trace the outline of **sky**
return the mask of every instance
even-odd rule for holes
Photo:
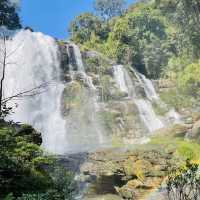
[[[35,31],[43,32],[44,33],[52,36],[59,39],[66,39],[68,36],[68,28],[70,23],[75,17],[83,12],[93,12],[93,0],[21,0],[20,10],[19,12],[21,20],[22,23],[24,27],[26,26],[30,26]],[[135,1],[134,0],[127,0],[127,3],[131,3]]]

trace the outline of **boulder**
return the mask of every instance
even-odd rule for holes
[[[173,137],[180,137],[184,138],[188,132],[188,126],[180,124],[176,124],[174,125],[162,128],[154,132],[156,133],[154,135],[162,136]]]
[[[188,134],[189,139],[198,139],[198,143],[199,142],[200,136],[200,120],[198,120],[198,121],[194,123],[193,127],[189,135]]]

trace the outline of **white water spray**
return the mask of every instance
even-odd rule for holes
[[[98,102],[98,97],[96,93],[97,90],[95,86],[91,77],[86,74],[85,66],[84,66],[81,53],[79,47],[72,43],[68,43],[68,52],[69,58],[71,55],[69,66],[69,71],[68,73],[72,76],[72,80],[66,87],[73,87],[73,85],[77,85],[81,86],[78,92],[78,100],[72,98],[72,102],[73,106],[70,108],[66,117],[66,125],[68,132],[67,137],[69,142],[69,152],[81,152],[93,150],[106,146],[109,141],[105,135],[105,131],[101,124],[101,120],[98,114],[100,108]],[[70,102],[65,102],[68,103],[70,104]]]
[[[20,31],[10,40],[8,40],[6,46],[9,53],[13,52],[7,60],[10,64],[6,69],[5,90],[4,97],[9,97],[24,91],[30,90],[43,84],[47,84],[47,86],[42,93],[34,96],[21,99],[15,99],[12,103],[13,106],[16,102],[19,106],[14,110],[14,114],[10,117],[14,121],[30,124],[42,133],[43,141],[43,147],[48,151],[52,153],[59,154],[65,153],[68,145],[66,135],[65,122],[61,115],[60,108],[61,103],[60,102],[64,86],[59,80],[60,74],[60,62],[58,56],[58,48],[54,39],[41,33],[33,33],[29,31]]]
[[[158,97],[153,86],[152,82],[144,77],[144,76],[135,71],[134,71],[138,82],[139,82],[141,88],[144,88],[145,94],[147,98],[147,99],[139,97],[137,93],[136,92],[136,88],[128,73],[124,67],[120,65],[115,65],[117,66],[113,66],[115,79],[121,91],[128,91],[130,99],[131,98],[132,98],[138,109],[140,117],[146,127],[148,128],[149,132],[152,132],[163,127],[164,127],[164,125],[157,115],[156,115],[154,111],[150,100],[154,99],[158,99]]]

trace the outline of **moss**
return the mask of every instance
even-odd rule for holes
[[[196,143],[189,141],[185,141],[185,140],[181,138],[177,138],[165,137],[161,136],[159,137],[153,137],[151,140],[150,144],[157,145],[162,145],[165,150],[169,151],[174,152],[174,156],[180,157],[181,159],[185,160],[189,160],[193,161],[200,160],[200,153],[199,155],[200,149],[200,145]]]
[[[118,115],[119,114],[115,112],[103,111],[104,112],[100,112],[99,115],[102,120],[101,121],[103,122],[103,126],[111,132],[114,133],[114,129],[116,121],[115,120]]]
[[[161,136],[165,135],[165,137],[173,139],[175,137],[181,138],[185,138],[186,135],[188,131],[188,128],[186,126],[179,124],[175,124],[158,130],[156,131],[155,131],[154,135]]]
[[[112,147],[116,148],[123,147],[124,147],[124,144],[121,137],[117,135],[112,135]]]
[[[101,76],[107,74],[109,70],[110,66],[110,63],[108,59],[104,55],[98,54],[97,55],[89,57],[84,57],[83,61],[84,61],[86,68],[86,72],[91,72],[97,74]],[[95,51],[94,53],[96,53]]]

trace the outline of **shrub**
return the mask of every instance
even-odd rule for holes
[[[169,200],[198,200],[200,197],[200,182],[199,165],[195,164],[191,164],[188,162],[185,167],[178,168],[171,171],[168,177],[167,187]]]

